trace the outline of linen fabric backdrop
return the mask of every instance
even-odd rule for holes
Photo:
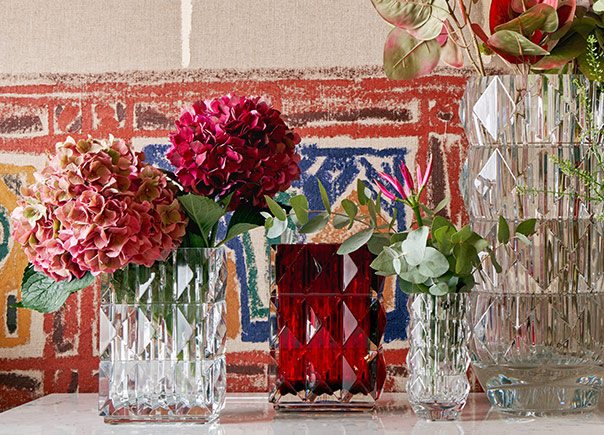
[[[429,153],[434,157],[433,171],[426,197],[432,207],[448,195],[452,200],[446,212],[457,225],[468,221],[457,183],[467,146],[457,111],[470,71],[441,69],[429,77],[406,82],[388,81],[381,67],[381,50],[389,28],[374,11],[369,0],[304,1],[289,0],[232,1],[202,0],[119,2],[112,0],[95,5],[82,0],[6,5],[0,25],[0,103],[0,412],[49,393],[98,391],[98,285],[71,296],[61,311],[44,315],[10,306],[20,298],[19,287],[27,259],[11,238],[10,215],[20,195],[20,188],[33,180],[33,172],[42,168],[46,160],[45,152],[66,138],[107,137],[110,133],[131,143],[159,167],[170,165],[164,156],[182,104],[228,94],[262,96],[284,114],[287,123],[300,134],[301,177],[282,198],[304,191],[313,207],[321,206],[316,179],[321,179],[334,203],[356,196],[356,177],[363,178],[375,193],[373,181],[379,171],[394,173],[400,161],[425,167]],[[268,242],[261,228],[228,244],[228,317],[227,366],[229,391],[266,391],[268,354]],[[384,292],[388,323],[384,345],[387,367],[386,391],[403,391],[406,378],[406,352],[407,298],[390,279]],[[326,230],[298,241],[339,242],[346,236]],[[399,230],[412,222],[409,212],[401,207]]]

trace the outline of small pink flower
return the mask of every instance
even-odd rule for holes
[[[409,189],[402,186],[398,180],[393,177],[382,172],[383,173],[379,173],[379,175],[391,184],[395,189],[402,197],[404,199],[406,199],[409,195]]]
[[[403,161],[401,161],[400,165],[400,169],[405,183],[410,192],[414,190],[414,184],[411,173]]]
[[[411,174],[404,162],[401,162],[399,166],[405,183],[403,186],[396,178],[382,172],[378,174],[391,185],[403,200],[412,199],[413,201],[417,200],[414,184]],[[433,161],[431,154],[425,173],[423,175],[419,164],[416,169],[417,177],[418,191],[420,195],[431,174]],[[390,192],[381,184],[376,180],[374,180],[382,194],[391,200],[397,200],[396,196]]]
[[[419,164],[417,166],[417,176],[418,184],[420,185],[419,190],[422,190],[426,185],[429,178],[431,174],[433,161],[433,157],[431,154],[430,157],[429,162],[427,166],[426,171],[422,177],[421,168]]]
[[[379,189],[383,194],[386,197],[391,200],[396,200],[396,196],[388,191],[378,180],[374,180],[374,181],[377,185]]]

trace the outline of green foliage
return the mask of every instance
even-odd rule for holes
[[[307,223],[309,219],[308,210],[309,205],[307,198],[303,195],[296,195],[290,199],[290,204],[294,211],[296,217],[299,222],[303,225]]]
[[[321,230],[326,226],[329,221],[329,213],[323,212],[318,214],[311,219],[304,225],[298,230],[302,233],[312,233],[317,232]]]
[[[342,255],[351,253],[355,251],[367,243],[373,234],[373,228],[366,228],[346,239],[341,245],[338,250],[338,254]]]
[[[265,199],[270,210],[276,218],[280,220],[285,221],[287,218],[285,211],[283,209],[278,203],[268,196],[265,195]]]
[[[206,247],[210,247],[210,233],[218,222],[226,213],[226,209],[222,207],[211,198],[192,194],[188,194],[177,197],[185,210],[188,216],[197,226],[201,234],[201,237]]]
[[[64,280],[57,282],[43,273],[35,271],[33,265],[29,264],[25,270],[21,286],[21,301],[13,305],[17,307],[31,309],[43,313],[48,313],[56,311],[63,306],[69,295],[93,284],[95,279],[88,271],[81,279]]]
[[[317,180],[319,186],[321,198],[324,205],[325,209],[328,213],[331,213],[331,207],[329,199],[326,191],[324,187],[321,182]]]
[[[258,227],[264,225],[264,220],[260,212],[255,208],[247,206],[241,207],[234,211],[229,221],[225,238],[216,246],[220,246],[232,239],[250,230]]]
[[[388,234],[380,233],[376,233],[374,232],[372,236],[367,243],[369,251],[375,255],[377,255],[382,252],[382,250],[390,245],[390,238]]]
[[[367,204],[367,200],[371,197],[371,193],[364,183],[361,179],[357,179],[357,193],[358,201],[361,206],[363,206]]]
[[[446,218],[436,214],[447,206],[448,200],[441,201],[434,210],[423,208],[427,216],[422,217],[423,225],[398,233],[391,233],[394,222],[381,216],[379,195],[374,202],[364,183],[359,180],[357,184],[358,192],[358,204],[348,199],[343,199],[340,205],[344,212],[333,211],[324,187],[319,183],[324,210],[308,210],[308,201],[301,194],[291,199],[294,214],[288,217],[307,216],[314,212],[314,217],[303,224],[298,220],[300,233],[313,233],[322,230],[330,221],[335,229],[351,228],[356,222],[362,228],[343,241],[338,251],[341,255],[353,252],[365,245],[376,256],[371,265],[378,275],[397,276],[402,289],[408,293],[427,293],[436,296],[457,292],[468,292],[475,286],[474,273],[480,273],[484,261],[490,258],[492,266],[500,273],[501,267],[495,257],[496,250],[516,240],[530,243],[527,238],[534,230],[537,221],[531,220],[519,223],[512,238],[509,226],[504,218],[500,218],[497,235],[500,246],[492,246],[468,225],[458,229]],[[270,213],[265,213],[265,227],[274,238],[286,229],[286,221],[282,220],[281,209],[269,202]],[[369,214],[359,216],[359,208],[363,204],[367,207]],[[416,217],[420,212],[418,203]]]
[[[515,231],[517,236],[520,234],[528,237],[529,235],[533,233],[536,225],[536,219],[530,219],[522,222],[517,226]]]
[[[427,293],[438,296],[454,292],[469,292],[475,285],[474,273],[480,273],[485,258],[490,258],[497,272],[501,273],[501,268],[494,255],[496,248],[503,248],[514,239],[509,238],[509,228],[505,219],[500,220],[498,233],[503,235],[508,234],[500,245],[493,247],[482,237],[466,226],[458,230],[450,221],[443,217],[437,215],[432,221],[431,226],[427,225],[415,230],[409,230],[399,234],[392,235],[390,247],[386,245],[371,265],[381,275],[387,276],[398,275],[401,288],[405,293]],[[529,235],[534,231],[535,224],[534,219],[520,223],[514,238],[523,241],[528,240],[523,232]]]
[[[502,216],[500,216],[499,219],[498,233],[497,236],[499,243],[506,243],[509,241],[510,237],[509,227],[507,222],[505,218]]]
[[[604,80],[604,51],[602,45],[598,40],[597,34],[602,34],[602,29],[596,29],[587,37],[586,42],[587,48],[584,53],[578,57],[579,66],[582,72],[588,79],[600,82]]]

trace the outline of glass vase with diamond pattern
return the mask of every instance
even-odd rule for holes
[[[495,244],[498,218],[503,215],[512,227],[524,219],[537,218],[537,226],[527,245],[518,241],[496,253],[503,272],[499,275],[488,258],[475,290],[469,315],[473,333],[470,343],[472,364],[479,380],[497,410],[511,413],[534,415],[567,412],[579,412],[594,409],[601,395],[604,372],[604,242],[602,222],[596,218],[602,213],[602,203],[593,202],[589,185],[561,171],[561,162],[590,171],[599,178],[601,169],[590,150],[593,138],[590,132],[602,125],[604,102],[599,86],[580,76],[563,75],[493,76],[470,79],[460,107],[460,114],[470,145],[460,184],[474,230]]]
[[[381,345],[387,317],[382,302],[383,277],[376,276],[370,265],[374,257],[365,246],[349,255],[337,255],[338,244],[280,244],[272,246],[270,331],[269,399],[278,410],[352,411],[372,409],[382,390],[386,374],[385,363]]]
[[[102,278],[100,326],[99,410],[106,422],[206,422],[216,419],[225,402],[226,384],[225,344],[226,336],[226,256],[224,248],[180,248],[171,252],[165,261],[157,262],[151,267],[130,265]]]
[[[407,366],[409,374],[406,387],[412,409],[419,418],[430,420],[455,420],[465,405],[470,389],[467,372],[470,362],[468,347],[469,326],[466,317],[469,293],[451,293],[441,296],[435,296],[428,294],[413,294],[409,296],[408,302],[409,322],[408,327],[409,347],[407,355]]]

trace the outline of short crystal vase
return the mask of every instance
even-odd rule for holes
[[[407,363],[409,374],[406,387],[412,409],[419,418],[430,420],[455,420],[465,405],[470,389],[467,372],[470,362],[468,347],[469,326],[465,316],[468,304],[468,293],[451,293],[443,296],[435,296],[428,294],[412,294],[408,300],[408,309],[410,318],[408,328],[408,335],[410,346],[407,356]]]
[[[381,345],[387,317],[382,302],[383,277],[377,276],[370,265],[374,257],[365,246],[348,255],[337,255],[338,244],[281,244],[272,246],[270,333],[269,399],[277,410],[350,411],[372,410],[384,386],[386,371]]]
[[[225,344],[226,334],[226,256],[224,248],[180,248],[171,252],[165,261],[157,262],[151,267],[130,265],[102,278],[100,328],[99,411],[107,423],[139,422],[185,422],[204,423],[216,419],[225,402],[226,382]]]

